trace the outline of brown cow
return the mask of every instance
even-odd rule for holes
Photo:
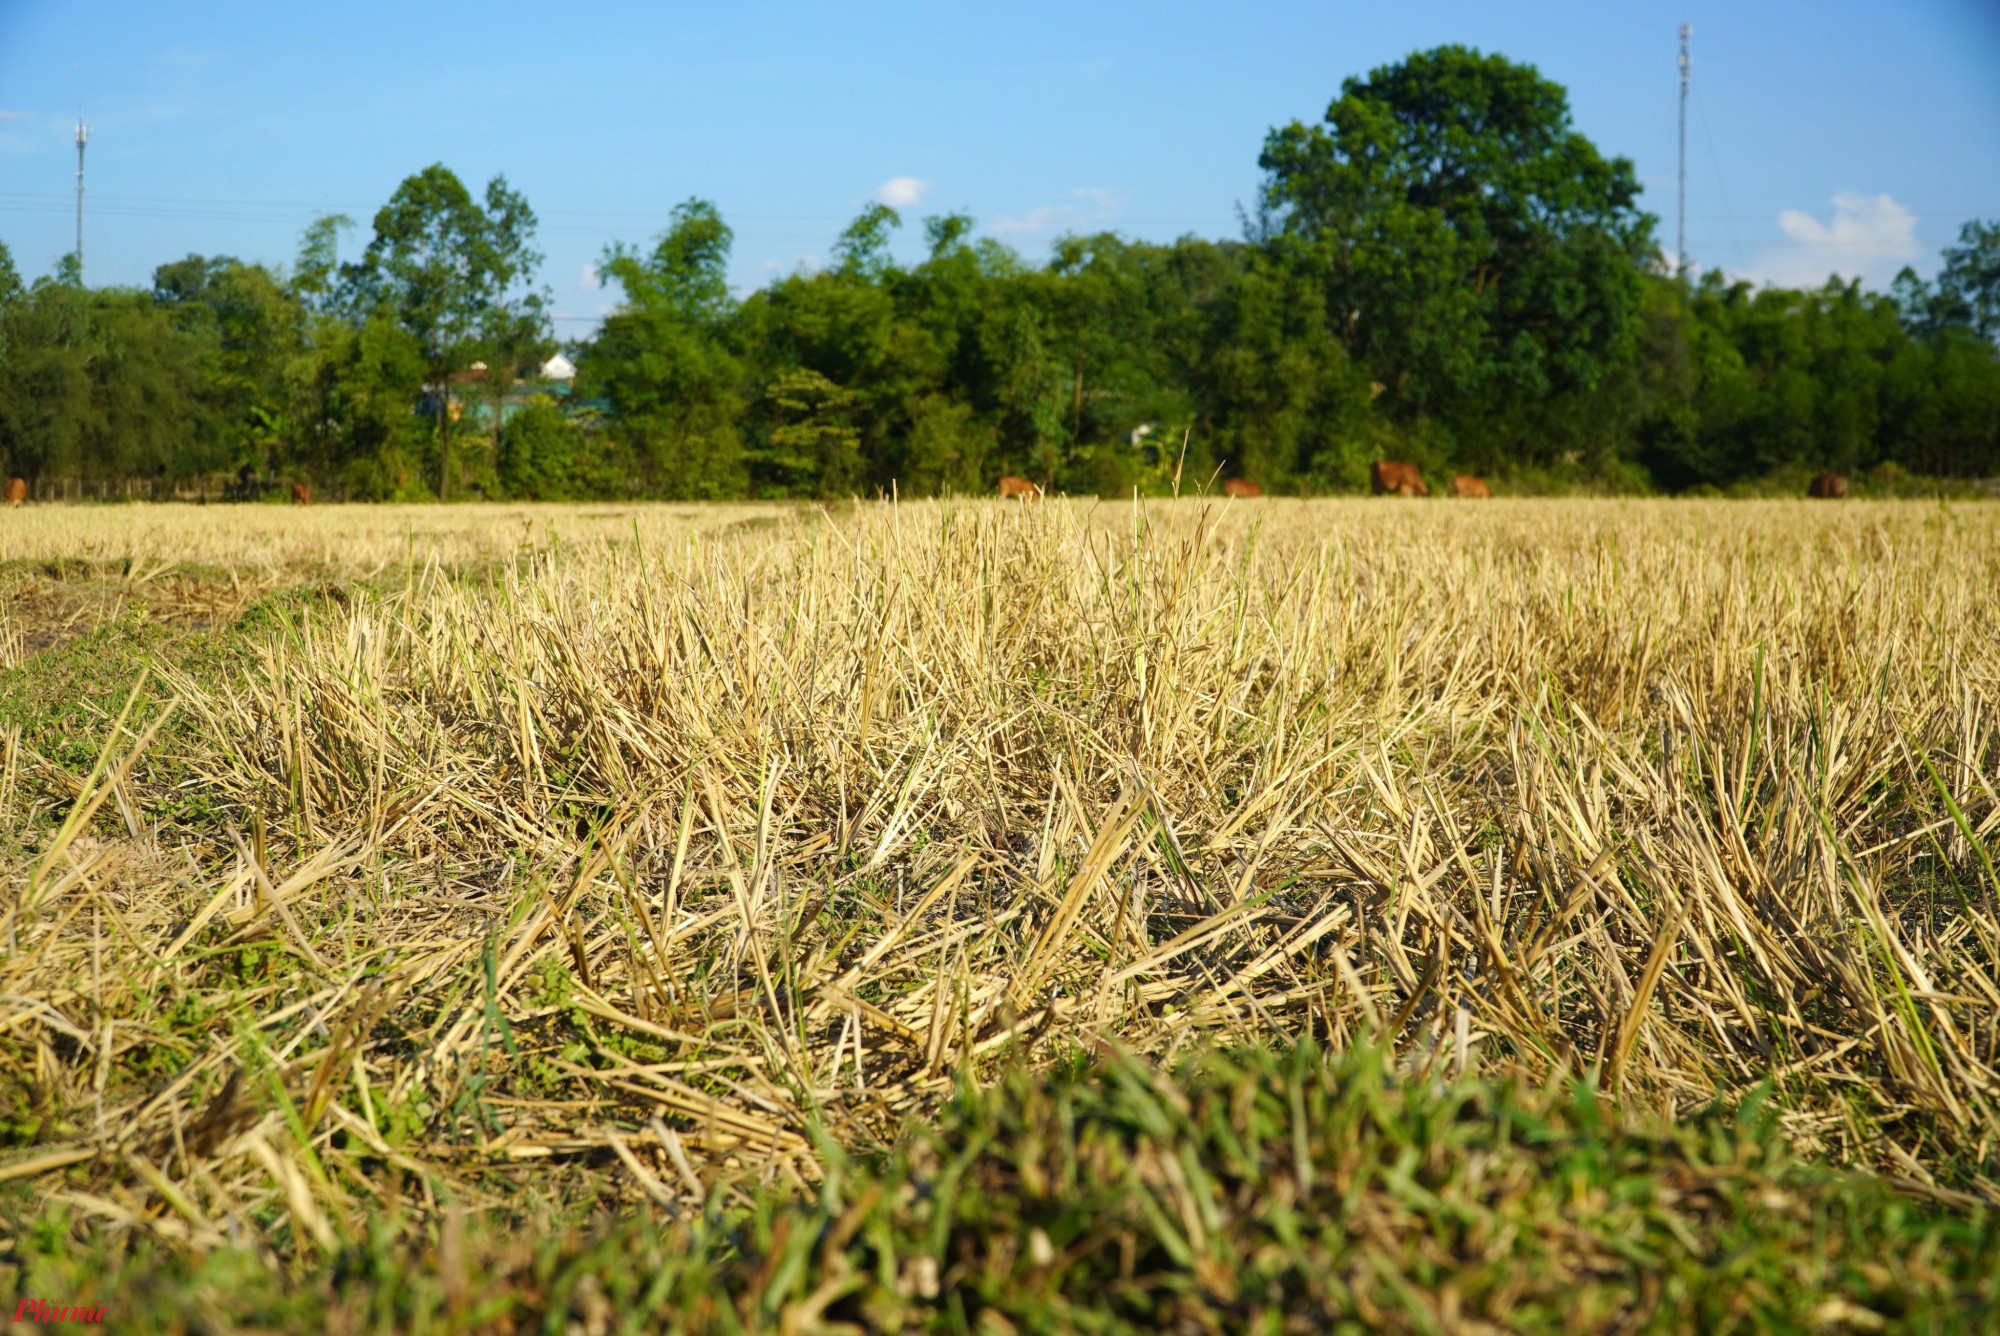
[[[1452,478],[1451,490],[1453,496],[1463,498],[1490,498],[1492,494],[1489,485],[1482,479],[1474,475],[1458,474]]]
[[[1018,498],[1025,500],[1038,500],[1041,496],[1041,489],[1034,483],[1026,479],[1006,474],[999,479],[998,494],[1001,499]]]
[[[1847,478],[1841,473],[1829,472],[1814,477],[1809,486],[1808,495],[1814,498],[1845,498],[1848,494],[1849,486]]]
[[[1223,481],[1223,491],[1226,496],[1236,499],[1251,499],[1262,497],[1261,487],[1256,483],[1240,478],[1233,478]]]
[[[28,495],[28,488],[25,480],[19,477],[13,477],[8,482],[6,492],[7,502],[10,507],[17,508],[23,504]]]
[[[293,503],[300,506],[307,506],[311,504],[312,492],[309,484],[302,482],[292,482],[291,487],[291,492]]]
[[[1375,494],[1396,494],[1402,496],[1428,496],[1429,492],[1416,466],[1400,461],[1381,460],[1371,464],[1370,472],[1372,489]]]

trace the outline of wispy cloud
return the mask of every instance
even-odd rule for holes
[[[1789,241],[1767,249],[1750,267],[1750,276],[1768,283],[1792,286],[1817,285],[1836,273],[1846,279],[1859,278],[1873,285],[1887,284],[1902,266],[1920,258],[1924,248],[1915,235],[1918,217],[1887,194],[1873,195],[1845,192],[1832,196],[1833,214],[1826,222],[1798,209],[1780,212],[1776,224]]]
[[[986,222],[987,230],[997,236],[1018,240],[1033,239],[1065,231],[1104,226],[1115,218],[1120,202],[1119,192],[1109,188],[1096,187],[1075,190],[1070,193],[1075,203],[1040,206],[1021,216],[1000,216]]]
[[[0,110],[0,122],[25,122],[32,119],[31,113],[23,111]]]
[[[908,176],[895,176],[879,186],[871,197],[875,202],[897,209],[916,208],[933,183]]]
[[[580,270],[579,287],[594,289],[602,286],[601,274],[595,264],[585,263]]]

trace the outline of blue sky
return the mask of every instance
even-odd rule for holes
[[[1268,3],[785,4],[403,5],[0,0],[0,233],[26,275],[44,273],[73,242],[74,119],[91,122],[85,249],[89,281],[146,284],[154,266],[194,251],[285,263],[312,216],[344,211],[361,223],[344,253],[365,243],[367,221],[405,174],[442,160],[475,187],[502,171],[535,205],[563,336],[580,335],[616,295],[593,285],[591,264],[611,241],[646,242],[686,197],[714,199],[737,234],[732,280],[744,289],[824,256],[843,223],[872,197],[906,206],[902,250],[914,254],[922,214],[958,210],[1034,259],[1060,231],[1114,229],[1134,237],[1233,236],[1259,182],[1255,156],[1269,126],[1321,116],[1343,78],[1440,42],[1461,42],[1534,64],[1570,89],[1577,124],[1605,150],[1633,158],[1669,245],[1674,227],[1676,25],[1694,25],[1694,92],[1689,137],[1689,249],[1697,264],[1767,281],[1814,282],[1835,271],[1884,285],[1905,262],[1928,273],[1967,217],[2000,218],[2000,0],[1785,3]]]

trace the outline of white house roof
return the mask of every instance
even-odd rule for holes
[[[540,377],[545,380],[556,381],[572,381],[576,375],[576,368],[572,362],[562,354],[558,353],[543,363],[539,370]]]

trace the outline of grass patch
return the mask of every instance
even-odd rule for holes
[[[2000,1235],[1989,1212],[1950,1213],[1862,1174],[1835,1172],[1795,1159],[1761,1101],[1646,1131],[1624,1128],[1591,1089],[1400,1080],[1368,1049],[1329,1059],[1309,1046],[1206,1054],[1167,1076],[1123,1053],[1038,1073],[1018,1066],[986,1090],[968,1088],[888,1151],[853,1154],[828,1146],[824,1181],[810,1194],[741,1182],[715,1185],[701,1206],[557,1226],[450,1214],[431,1237],[412,1240],[387,1223],[363,1224],[316,1265],[275,1265],[226,1246],[197,1257],[102,1227],[73,1233],[60,1209],[35,1218],[12,1196],[0,1293],[108,1305],[118,1330],[161,1333],[260,1327],[341,1330],[1133,1332],[1507,1331],[1967,1331],[1995,1329],[2000,1313]]]
[[[164,669],[182,683],[214,691],[254,662],[253,634],[269,616],[260,611],[269,598],[252,604],[236,625],[186,621],[136,598],[114,598],[103,617],[86,617],[44,628],[40,646],[0,671],[0,738],[10,755],[16,781],[6,797],[19,810],[5,814],[16,838],[59,817],[61,809],[73,800],[104,749],[119,712],[146,674],[145,696],[158,700]],[[218,813],[213,794],[198,784],[191,763],[195,720],[184,714],[167,722],[130,779],[135,801],[142,802],[151,820],[189,832],[214,830]],[[96,824],[108,836],[122,831],[120,807],[108,803]]]

